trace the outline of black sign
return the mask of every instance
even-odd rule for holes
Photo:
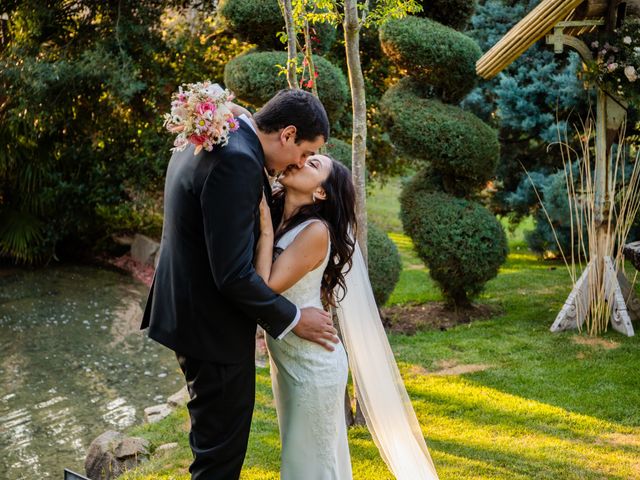
[[[67,469],[64,469],[64,480],[90,480],[90,479],[86,477]]]

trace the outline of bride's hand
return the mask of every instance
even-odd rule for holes
[[[268,238],[272,240],[274,236],[273,226],[271,216],[271,212],[267,202],[264,192],[260,205],[260,233],[261,237]]]
[[[238,116],[245,114],[248,118],[252,118],[252,115],[250,111],[243,107],[235,103],[231,102],[229,105],[231,112],[235,117],[240,117]]]

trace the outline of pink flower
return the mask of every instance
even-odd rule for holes
[[[227,118],[227,123],[231,132],[233,132],[237,131],[240,125],[239,124],[238,120],[232,117],[228,119]]]
[[[607,65],[607,68],[610,73],[611,72],[615,71],[617,69],[618,65],[617,63],[611,63]]]
[[[200,102],[196,107],[196,111],[198,114],[209,118],[207,119],[211,119],[216,110],[216,105],[210,102]]]
[[[195,127],[197,128],[204,129],[208,127],[209,123],[206,118],[202,117],[196,117],[195,122]]]
[[[183,131],[185,127],[183,126],[185,125],[174,125],[172,126],[168,126],[167,129],[172,133],[178,133]]]
[[[175,147],[179,150],[183,149],[189,142],[188,141],[184,136],[180,135],[178,136],[177,136],[174,142],[174,147]]]

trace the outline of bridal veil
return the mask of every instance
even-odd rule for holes
[[[401,377],[380,318],[361,251],[356,243],[352,267],[345,277],[347,292],[344,299],[338,304],[337,315],[344,344],[346,348],[358,399],[372,437],[388,467],[398,480],[424,480],[439,479],[429,453],[416,416]]]

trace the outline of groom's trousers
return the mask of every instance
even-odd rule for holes
[[[204,361],[176,353],[177,358],[186,380],[189,393],[191,399],[187,405],[191,421],[191,430],[189,436],[190,445],[195,459],[189,468],[192,480],[235,480],[239,478],[247,447],[255,398],[255,360],[251,357],[249,361],[239,364],[223,365]]]

